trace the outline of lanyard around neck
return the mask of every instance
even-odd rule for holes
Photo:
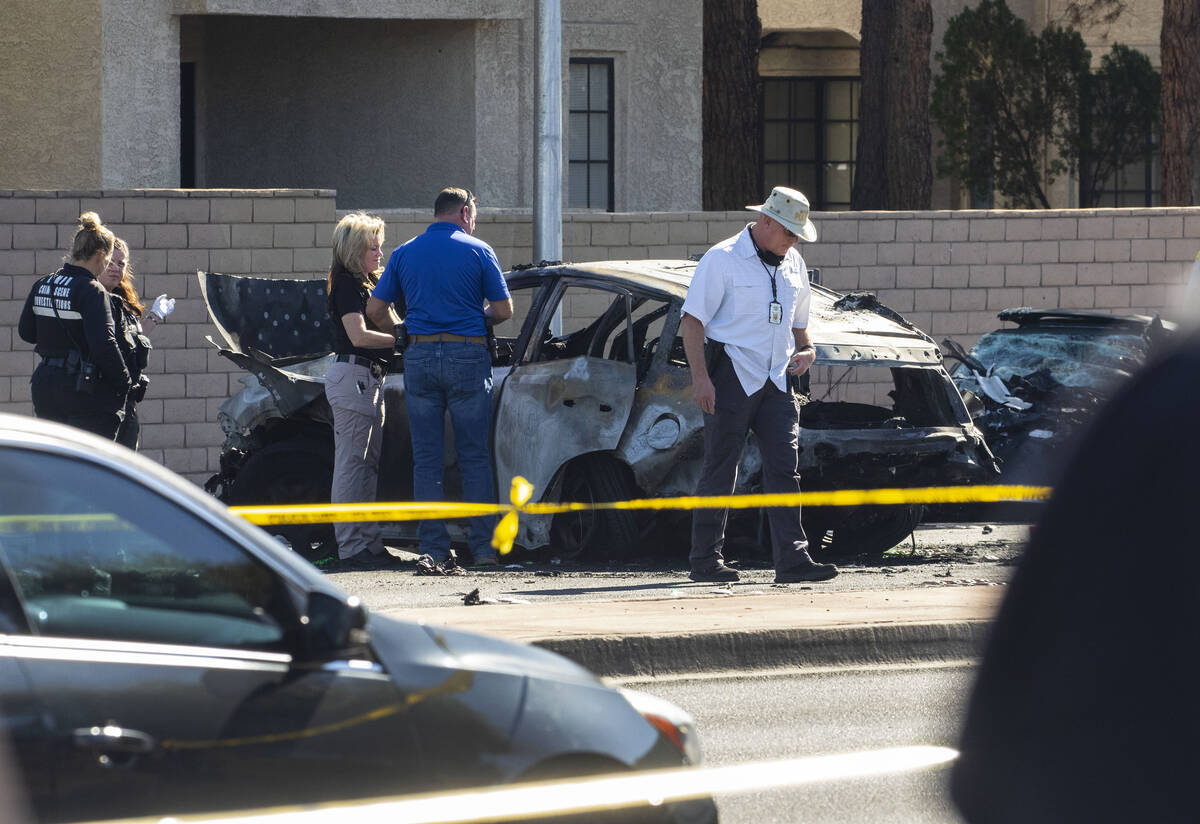
[[[769,276],[770,277],[772,293],[772,301],[777,303],[777,297],[776,278],[779,267],[775,266],[774,271],[769,270],[765,262],[758,258],[760,263]]]

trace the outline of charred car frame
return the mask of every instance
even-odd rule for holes
[[[498,490],[506,490],[515,474],[532,481],[536,500],[606,500],[694,494],[702,458],[702,414],[692,399],[690,376],[678,331],[681,307],[696,264],[688,261],[617,261],[532,267],[505,275],[518,312],[498,333],[492,444]],[[996,464],[943,366],[941,352],[929,337],[869,295],[842,295],[814,284],[811,332],[818,353],[815,368],[796,394],[800,409],[800,469],[804,490],[964,483],[992,477]],[[219,472],[206,487],[229,503],[328,502],[332,467],[331,415],[321,383],[331,357],[323,281],[274,280],[200,272],[203,295],[223,339],[220,352],[248,371],[243,388],[222,406],[219,419],[227,436]],[[528,550],[548,549],[561,557],[624,560],[669,545],[688,530],[679,528],[687,513],[664,513],[650,519],[628,511],[597,512],[522,518],[517,544]],[[815,546],[834,553],[882,553],[906,536],[922,516],[919,505],[854,510],[806,508],[802,516]],[[404,406],[403,374],[385,378],[386,420],[379,500],[411,500],[411,446]],[[301,553],[325,552],[314,545],[332,535],[328,527],[280,527],[280,531]],[[752,435],[739,470],[738,491],[758,491],[760,456]],[[769,540],[755,517],[741,519],[741,537],[752,546]],[[448,426],[446,491],[459,489]],[[405,536],[416,527],[400,524],[391,528]]]

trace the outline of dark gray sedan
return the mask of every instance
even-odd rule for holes
[[[54,821],[204,812],[501,784],[550,776],[576,776],[688,765],[698,758],[694,727],[684,712],[635,693],[608,688],[587,671],[550,652],[476,635],[372,616],[294,553],[163,467],[81,431],[20,416],[0,416],[0,715],[19,777],[37,820]],[[715,806],[706,799],[637,810],[638,820],[715,822]]]

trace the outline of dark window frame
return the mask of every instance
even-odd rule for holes
[[[1125,208],[1154,207],[1162,205],[1161,152],[1156,140],[1153,127],[1148,127],[1145,150],[1142,160],[1142,185],[1135,188],[1121,188],[1120,179],[1124,169],[1119,170],[1111,177],[1099,183],[1096,188],[1097,206],[1103,208]],[[1122,203],[1122,196],[1134,195],[1140,199],[1140,203]]]
[[[196,62],[180,62],[180,188],[196,188]]]
[[[827,125],[837,123],[851,123],[851,158],[846,162],[850,167],[850,190],[853,190],[854,176],[857,170],[857,129],[861,122],[858,109],[861,99],[861,76],[816,75],[812,76],[768,76],[762,78],[760,98],[762,115],[761,144],[762,152],[761,189],[776,185],[794,185],[804,191],[814,211],[835,211],[850,210],[850,200],[829,202],[826,190],[824,168],[829,161],[825,135]],[[847,119],[826,117],[827,88],[831,82],[851,82],[851,117]],[[767,126],[771,123],[788,123],[786,158],[769,159],[767,155]],[[813,160],[799,159],[793,152],[795,124],[811,124],[813,129]],[[768,117],[766,109],[768,84],[786,84],[787,117]],[[792,108],[795,99],[794,86],[800,83],[813,83],[813,116],[801,116]],[[797,183],[796,168],[803,165],[812,166],[814,184],[809,191]],[[788,168],[788,181],[767,179],[766,166],[778,163],[786,164]]]
[[[590,170],[592,165],[607,163],[607,202],[603,209],[608,212],[615,212],[615,197],[614,174],[615,160],[614,137],[615,105],[615,59],[610,57],[570,57],[568,71],[575,65],[603,65],[607,67],[607,94],[608,106],[604,109],[591,109],[590,92],[591,86],[589,77],[587,109],[574,109],[570,107],[570,95],[568,95],[568,123],[571,114],[605,114],[607,118],[607,159],[603,161],[591,160],[590,128],[588,132],[587,160],[571,160],[570,146],[567,147],[567,160],[568,182],[570,178],[570,168],[574,165],[583,165],[588,172],[585,176],[587,183],[587,206],[578,206],[567,203],[569,208],[599,209],[600,205],[593,205]],[[569,200],[569,181],[568,183],[568,202]]]

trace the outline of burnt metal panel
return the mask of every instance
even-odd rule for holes
[[[326,283],[324,279],[275,279],[247,277],[210,272],[198,272],[201,291],[212,319],[230,350],[244,352],[256,350],[273,359],[302,357],[312,359],[333,351],[334,343],[326,302]]]
[[[635,393],[636,367],[632,364],[589,357],[579,357],[553,361],[540,362],[517,368],[507,377],[502,388],[495,419],[493,453],[498,478],[509,479],[520,474],[533,484],[536,498],[541,500],[558,468],[567,461],[581,454],[615,449],[628,420]]]

